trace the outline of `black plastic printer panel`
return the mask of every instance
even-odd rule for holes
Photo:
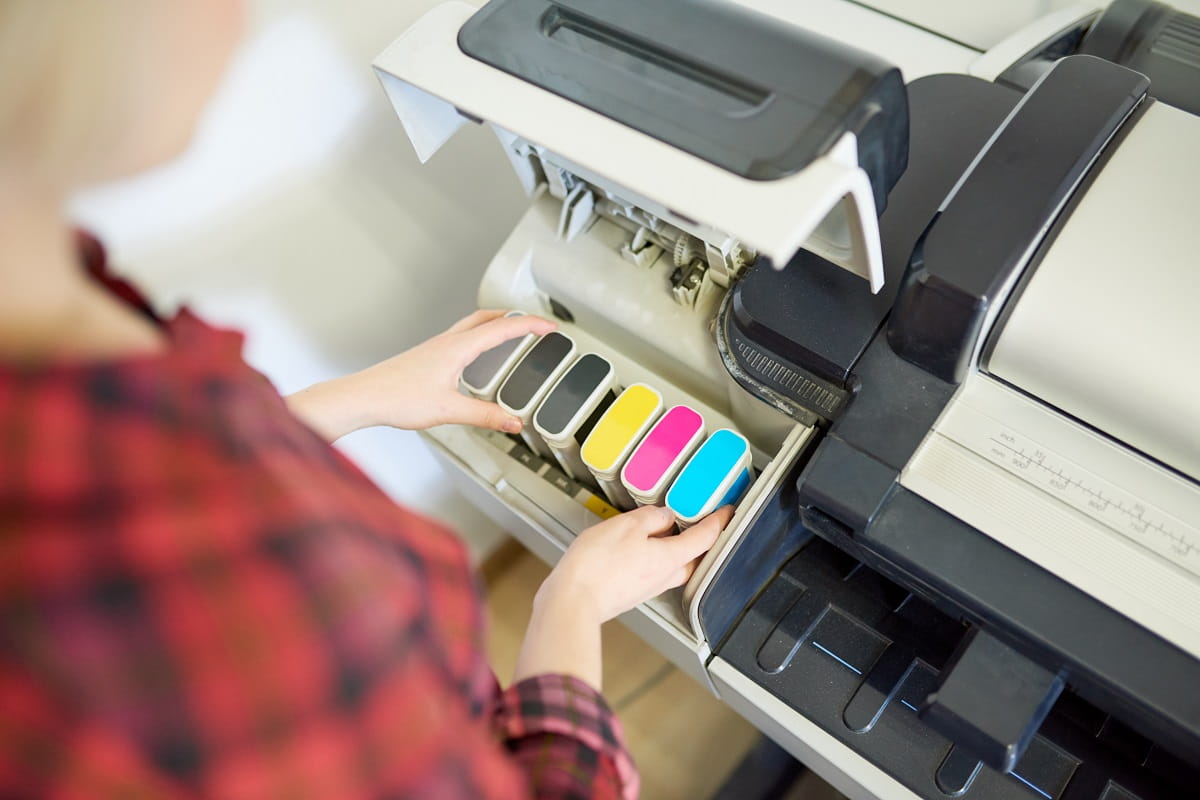
[[[1014,90],[965,75],[937,75],[921,78],[908,85],[912,132],[908,168],[892,190],[887,211],[879,218],[885,275],[884,289],[872,295],[861,278],[802,249],[784,270],[775,270],[765,263],[755,264],[727,296],[718,324],[723,325],[728,351],[721,356],[736,363],[738,372],[780,394],[822,418],[832,419],[841,408],[817,402],[850,388],[852,371],[890,310],[917,241],[960,176],[1022,96]],[[805,393],[810,384],[829,384],[825,394]]]
[[[951,387],[895,356],[879,336],[860,364],[865,388],[817,446],[797,480],[800,504],[829,518],[829,526],[806,525],[806,529],[832,541],[904,585],[933,599],[949,613],[973,619],[1052,671],[1067,670],[1068,681],[1099,704],[1168,747],[1200,762],[1200,693],[1179,688],[1200,685],[1200,662],[983,534],[895,484],[899,474],[951,395]]]
[[[1037,244],[1056,214],[1113,134],[1147,93],[1148,81],[1138,73],[1089,56],[1073,56],[1062,60],[1027,96],[931,225],[912,255],[912,263],[889,323],[889,341],[897,353],[945,381],[960,382],[964,377],[987,311],[1032,247]]]
[[[731,3],[689,0],[492,0],[463,26],[458,41],[464,53],[740,175],[757,180],[777,179],[802,169],[849,130],[858,136],[859,162],[870,176],[878,208],[885,207],[887,194],[905,168],[908,148],[908,103],[899,71],[874,56]]]
[[[844,744],[872,762],[922,798],[962,797],[968,800],[1181,800],[1194,794],[1200,774],[1111,717],[1070,692],[1061,696],[1008,775],[981,764],[975,755],[945,738],[924,722],[920,714],[969,629],[955,617],[947,615],[825,541],[815,538],[790,559],[779,574],[759,596],[716,654]]]
[[[898,487],[880,508],[869,526],[852,539],[905,583],[957,609],[1053,672],[1063,670],[1071,686],[1182,757],[1200,762],[1200,661],[908,490]]]
[[[746,609],[749,602],[770,581],[789,558],[812,539],[813,535],[800,524],[799,509],[793,479],[784,479],[774,490],[734,552],[720,567],[708,590],[701,599],[699,614],[703,635],[714,647],[725,638]]]

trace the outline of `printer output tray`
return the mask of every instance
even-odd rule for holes
[[[716,651],[715,662],[725,662],[924,799],[951,796],[997,800],[1044,797],[1056,800],[1151,800],[1188,797],[1200,783],[1200,771],[1069,689],[1061,696],[1010,773],[1004,774],[980,763],[978,758],[933,729],[919,715],[928,695],[937,689],[940,674],[968,631],[968,626],[807,530],[796,511],[794,488],[783,486],[754,533],[789,556]],[[719,604],[722,596],[718,589],[712,600]]]

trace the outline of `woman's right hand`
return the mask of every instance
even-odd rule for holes
[[[646,506],[606,520],[583,531],[570,546],[535,595],[533,612],[514,675],[515,681],[545,673],[572,674],[600,690],[601,681],[600,625],[650,598],[688,581],[700,559],[713,545],[732,515],[733,507],[726,506],[677,535],[669,535],[675,516],[663,507]]]
[[[677,535],[668,535],[675,521],[672,513],[663,507],[644,506],[632,511],[621,514],[584,530],[568,548],[543,585],[540,594],[561,596],[583,613],[591,613],[602,623],[667,590],[684,584],[690,577],[700,559],[714,544],[732,515],[733,507],[726,506]]]

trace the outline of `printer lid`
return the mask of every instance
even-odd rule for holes
[[[691,2],[688,24],[669,26],[656,5],[576,1],[500,0],[479,11],[464,2],[445,2],[425,15],[376,59],[376,70],[421,159],[426,160],[467,120],[490,122],[505,141],[524,140],[554,159],[553,163],[681,227],[734,237],[781,269],[803,245],[868,280],[875,292],[883,283],[877,218],[879,205],[907,162],[907,98],[898,72],[872,57],[737,7]],[[722,32],[728,44],[718,53],[683,55],[680,43],[663,42],[669,31],[688,28],[687,44],[714,47],[721,37],[703,22],[740,24],[778,55],[791,48],[819,61],[822,46],[829,49],[829,77],[821,86],[828,103],[802,94],[793,74],[764,59],[751,59],[732,44],[744,30]],[[629,33],[641,18],[652,29],[639,36]],[[537,175],[524,175],[527,189],[532,189]],[[480,59],[463,51],[467,45],[478,51]],[[618,26],[612,14],[626,15]],[[710,30],[707,39],[693,31]]]
[[[1193,153],[1200,138],[1200,119],[1162,103],[1152,103],[1130,129],[1086,191],[1028,281],[1007,307],[1007,318],[993,339],[986,367],[990,373],[1200,483],[1200,359],[1195,351],[1200,340],[1200,227],[1196,223],[1196,194],[1200,181],[1200,162]]]
[[[730,3],[690,0],[492,0],[464,25],[458,37],[460,48],[470,56],[754,181],[773,180],[798,172],[830,148],[848,129],[878,151],[861,160],[875,190],[876,205],[883,210],[887,193],[907,164],[907,102],[899,71],[873,55]]]

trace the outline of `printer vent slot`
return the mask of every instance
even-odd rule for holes
[[[701,99],[708,105],[724,113],[745,113],[765,104],[771,95],[770,91],[660,47],[652,42],[562,8],[552,8],[543,16],[542,29],[544,35],[568,48],[601,59],[645,80],[655,83],[664,88]]]
[[[1151,53],[1192,65],[1200,63],[1200,18],[1180,16],[1172,17],[1149,49]]]

